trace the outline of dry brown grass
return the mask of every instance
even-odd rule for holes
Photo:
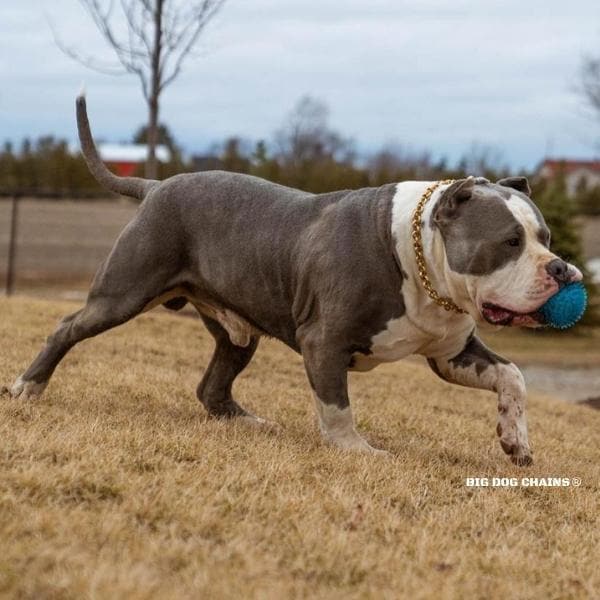
[[[358,425],[372,443],[392,451],[393,458],[367,457],[341,453],[322,445],[315,429],[310,396],[299,357],[275,342],[263,341],[255,360],[236,385],[241,404],[285,426],[277,435],[207,419],[192,392],[211,354],[212,341],[199,322],[156,311],[77,347],[64,361],[42,399],[29,405],[2,398],[0,402],[0,594],[26,598],[402,598],[593,598],[600,589],[598,515],[598,448],[600,444],[600,412],[540,397],[530,399],[530,430],[537,465],[525,471],[511,465],[500,449],[494,431],[496,404],[491,394],[454,387],[439,381],[421,365],[399,363],[350,377]],[[75,306],[17,298],[0,301],[2,346],[1,381],[7,383],[26,366],[58,318]],[[466,488],[465,476],[524,476],[582,477],[580,488]]]
[[[512,328],[504,328],[497,331],[484,332],[482,337],[490,347],[520,365],[550,365],[560,368],[600,368],[600,327],[578,327],[573,330],[565,331],[551,331],[544,329],[517,330]]]

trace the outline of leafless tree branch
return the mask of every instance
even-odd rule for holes
[[[600,119],[600,57],[585,57],[582,64],[580,81],[581,85],[580,91],[590,108],[594,110]]]
[[[223,6],[225,0],[124,0],[79,0],[106,43],[114,52],[120,65],[109,65],[64,44],[56,32],[55,28],[51,25],[56,45],[67,55],[87,67],[103,73],[114,74],[132,73],[139,78],[143,95],[148,105],[148,144],[149,152],[146,175],[155,179],[156,172],[155,147],[156,143],[160,95],[166,86],[173,82],[181,72],[184,61],[190,54],[205,27]],[[127,32],[119,34],[120,30],[115,24],[115,8],[118,4]]]
[[[123,75],[128,73],[121,64],[106,62],[101,61],[91,56],[83,54],[74,47],[66,45],[59,35],[55,25],[47,15],[46,20],[50,28],[56,45],[63,53],[81,64],[91,69],[105,74],[114,75]]]
[[[178,31],[177,24],[180,19],[174,19],[172,29],[166,34],[167,46],[164,64],[161,70],[161,91],[171,83],[179,75],[184,61],[188,56],[208,22],[213,18],[222,7],[226,0],[203,0],[193,9],[189,11],[188,15],[180,20],[184,24]],[[170,58],[172,62],[169,73],[166,67]]]

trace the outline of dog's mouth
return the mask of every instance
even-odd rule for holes
[[[538,311],[534,311],[526,313],[522,313],[488,302],[484,302],[481,309],[481,313],[484,319],[490,324],[504,326],[528,326],[532,327],[539,326],[544,324],[544,320],[542,316]]]

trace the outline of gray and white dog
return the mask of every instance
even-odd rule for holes
[[[159,303],[176,310],[188,302],[195,306],[216,342],[215,353],[197,389],[197,396],[211,415],[265,422],[237,405],[231,394],[233,381],[251,360],[261,336],[275,337],[302,355],[324,438],[340,448],[377,453],[355,430],[347,391],[347,371],[368,370],[383,362],[395,361],[414,353],[425,356],[434,372],[449,382],[498,392],[497,432],[503,449],[517,465],[531,464],[525,413],[526,391],[522,375],[515,365],[487,349],[475,335],[476,322],[534,327],[541,325],[537,309],[565,283],[582,279],[581,272],[549,251],[550,232],[531,198],[526,178],[509,178],[493,183],[477,177],[437,185],[417,225],[420,229],[424,259],[432,288],[465,312],[447,311],[426,293],[419,275],[410,225],[417,205],[431,183],[416,181],[315,195],[250,176],[217,171],[181,174],[162,181],[118,177],[108,171],[99,158],[90,131],[84,96],[77,98],[77,122],[84,157],[93,176],[109,190],[143,200],[135,217],[126,227],[95,276],[85,307],[63,319],[35,360],[10,388],[13,397],[27,398],[41,394],[58,363],[76,343],[121,324]]]

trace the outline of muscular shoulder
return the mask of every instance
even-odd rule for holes
[[[402,291],[403,273],[395,256],[391,235],[391,200],[393,196],[393,185],[346,192],[323,210],[307,231],[297,256],[299,272],[309,284],[307,288],[317,294],[321,313],[336,321],[345,322],[348,330],[353,330],[349,323],[354,323],[367,337],[382,329],[387,321],[404,313]]]

